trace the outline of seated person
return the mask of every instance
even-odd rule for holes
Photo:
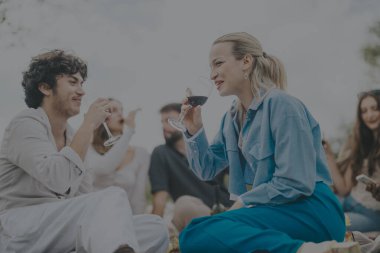
[[[283,65],[278,58],[266,53],[258,39],[244,31],[222,35],[212,43],[209,55],[210,77],[216,86],[220,96],[236,96],[230,108],[221,119],[219,131],[210,143],[203,128],[202,106],[191,107],[187,99],[183,100],[182,111],[185,115],[183,123],[186,128],[185,139],[188,160],[191,168],[201,180],[209,180],[215,177],[220,171],[229,165],[229,191],[235,202],[229,210],[220,214],[193,219],[189,225],[181,232],[179,240],[182,253],[200,252],[215,253],[243,252],[298,253],[311,253],[358,252],[358,244],[354,242],[338,243],[344,239],[345,231],[344,215],[338,200],[329,187],[331,181],[322,145],[322,140],[319,125],[302,102],[284,91],[286,84],[286,73]]]
[[[129,142],[135,130],[135,116],[139,109],[131,111],[124,119],[123,112],[123,108],[121,102],[111,98],[109,103],[111,116],[107,118],[106,123],[113,136],[121,135],[121,137],[114,145],[108,146],[103,145],[109,137],[104,126],[101,126],[94,131],[94,138],[88,152],[87,157],[88,163],[94,174],[94,185],[95,189],[102,189],[109,186],[118,186],[126,190],[131,206],[133,214],[141,214],[145,212],[146,204],[146,191],[150,158],[149,153],[143,148],[130,146]]]
[[[335,189],[338,195],[345,197],[343,207],[350,220],[350,230],[355,231],[367,232],[370,231],[380,231],[380,200],[375,186],[367,189],[366,185],[361,182],[357,182],[356,177],[361,174],[365,174],[374,180],[378,185],[380,182],[380,90],[371,90],[373,91],[364,92],[359,95],[359,99],[357,107],[357,117],[352,136],[348,138],[347,142],[341,151],[336,161],[333,153],[327,140],[324,141],[324,146]]]
[[[160,111],[164,137],[166,143],[155,148],[152,153],[149,174],[151,185],[151,189],[153,196],[153,209],[151,213],[163,216],[166,204],[169,196],[175,201],[174,212],[172,221],[179,233],[193,218],[210,215],[212,211],[211,209],[215,204],[220,203],[227,207],[231,206],[232,202],[230,201],[228,192],[224,186],[223,181],[226,171],[220,174],[216,180],[210,183],[205,182],[201,180],[190,170],[186,155],[185,144],[181,132],[173,128],[168,122],[168,117],[178,117],[181,109],[181,104],[177,103],[172,103],[162,107]]]
[[[87,66],[80,58],[60,50],[54,50],[34,57],[23,77],[22,85],[25,93],[25,102],[29,108],[18,114],[10,123],[4,133],[0,151],[0,253],[26,252],[30,253],[53,252],[81,252],[102,253],[165,252],[168,247],[168,235],[165,231],[166,227],[160,217],[151,215],[132,216],[130,205],[125,191],[117,187],[112,187],[96,192],[92,192],[90,172],[84,161],[95,129],[110,115],[108,111],[110,107],[109,100],[100,98],[92,103],[85,115],[82,124],[76,132],[68,125],[68,119],[80,112],[81,100],[85,94],[83,83],[87,76]]]

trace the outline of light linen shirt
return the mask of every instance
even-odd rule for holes
[[[92,179],[86,168],[85,164],[74,150],[67,146],[58,151],[55,142],[48,117],[42,108],[34,109],[30,108],[23,111],[12,120],[6,129],[4,133],[0,151],[0,212],[11,208],[46,203],[76,196],[82,193],[90,192]],[[66,130],[66,143],[69,144],[74,134],[72,128],[68,126]]]
[[[324,182],[331,185],[331,180],[321,139],[320,126],[301,101],[287,94],[283,91],[275,88],[265,92],[261,91],[261,99],[254,99],[247,113],[246,119],[241,129],[242,139],[242,149],[238,147],[239,132],[237,106],[237,101],[233,103],[231,110],[225,114],[221,122],[219,131],[210,146],[203,128],[191,137],[185,136],[188,158],[191,169],[203,180],[210,180],[226,166],[230,166],[229,188],[231,199],[235,200],[239,198],[246,206],[261,204],[277,205],[292,202],[304,196],[309,196],[313,193],[316,182]],[[252,189],[247,189],[247,184],[252,185]]]

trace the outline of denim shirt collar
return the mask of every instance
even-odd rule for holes
[[[275,87],[265,88],[261,87],[259,91],[260,96],[253,99],[250,106],[249,106],[248,110],[257,111],[260,106],[263,102],[265,98],[270,92]],[[235,99],[233,102],[231,107],[230,110],[231,117],[232,117],[234,122],[236,122],[238,115],[239,99]]]
[[[270,92],[275,87],[265,88],[261,87],[259,90],[260,97],[255,97],[252,102],[248,109],[249,110],[257,111],[259,107],[263,102],[265,98]]]

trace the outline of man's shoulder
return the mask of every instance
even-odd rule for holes
[[[41,109],[28,108],[23,110],[14,116],[11,122],[16,122],[23,121],[28,119],[43,122],[46,120],[45,114],[40,111],[43,109]]]
[[[156,154],[163,155],[167,153],[170,149],[166,144],[162,144],[162,145],[157,146],[153,149],[152,154],[152,155]]]
[[[29,108],[20,112],[13,117],[10,121],[6,129],[6,131],[11,131],[12,129],[16,129],[17,127],[22,126],[23,128],[27,128],[33,126],[41,125],[46,126],[47,117],[38,109]]]

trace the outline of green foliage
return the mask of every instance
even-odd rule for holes
[[[376,40],[374,43],[368,44],[364,47],[362,49],[362,54],[364,61],[372,67],[380,67],[380,61],[379,63],[380,55],[380,21],[379,21],[369,28],[369,32],[375,36]]]

